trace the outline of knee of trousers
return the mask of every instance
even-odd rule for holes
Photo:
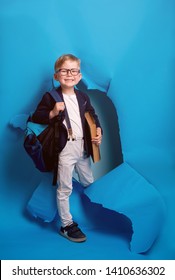
[[[81,182],[83,186],[83,187],[87,187],[91,185],[93,182],[94,184],[94,179],[92,178],[90,179],[86,182]]]
[[[58,187],[57,192],[57,198],[59,199],[63,199],[67,198],[71,195],[72,191],[72,189],[65,189],[61,188],[60,190]]]

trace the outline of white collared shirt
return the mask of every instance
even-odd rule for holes
[[[82,137],[83,137],[83,132],[81,119],[80,114],[79,107],[76,95],[75,93],[71,94],[64,94],[63,92],[63,97],[67,110],[70,121],[71,127],[72,127],[73,135],[73,136]],[[66,121],[64,120],[63,122],[66,127],[67,127]]]

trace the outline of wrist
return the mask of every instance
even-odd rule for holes
[[[49,114],[49,119],[55,118],[53,117],[55,116],[52,109]]]

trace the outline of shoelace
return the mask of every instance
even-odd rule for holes
[[[68,231],[71,232],[75,233],[76,232],[80,231],[79,227],[78,229],[78,224],[74,223],[71,225],[70,224]]]

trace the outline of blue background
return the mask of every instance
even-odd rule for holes
[[[128,0],[120,1],[109,0],[61,1],[57,0],[43,1],[1,0],[0,20],[1,24],[1,45],[0,49],[1,61],[1,118],[0,135],[1,143],[0,147],[1,159],[1,201],[0,205],[1,215],[1,254],[1,259],[175,259],[175,244],[174,240],[175,232],[174,220],[175,204],[175,135],[174,122],[175,116],[174,105],[175,39],[174,35],[175,25],[175,1],[171,0]],[[33,110],[44,92],[50,88],[54,62],[63,53],[72,53],[81,58],[83,79],[79,87],[84,88],[90,96],[100,118],[105,132],[101,149],[103,161],[93,166],[96,181],[119,165],[122,161],[122,154],[125,161],[157,189],[166,203],[166,218],[162,229],[153,247],[144,254],[136,254],[128,250],[128,236],[123,228],[121,232],[108,233],[107,228],[95,231],[90,225],[84,225],[89,241],[80,245],[69,242],[58,235],[55,223],[48,224],[37,221],[29,217],[25,211],[26,205],[33,192],[42,179],[42,175],[33,166],[22,147],[23,141],[23,133],[18,129],[14,129],[8,124],[17,114],[27,114]],[[106,209],[103,218],[108,217],[116,219],[117,214]],[[94,205],[94,209],[97,213],[99,205]],[[109,221],[108,227],[113,226]],[[121,154],[120,139],[122,148]]]

